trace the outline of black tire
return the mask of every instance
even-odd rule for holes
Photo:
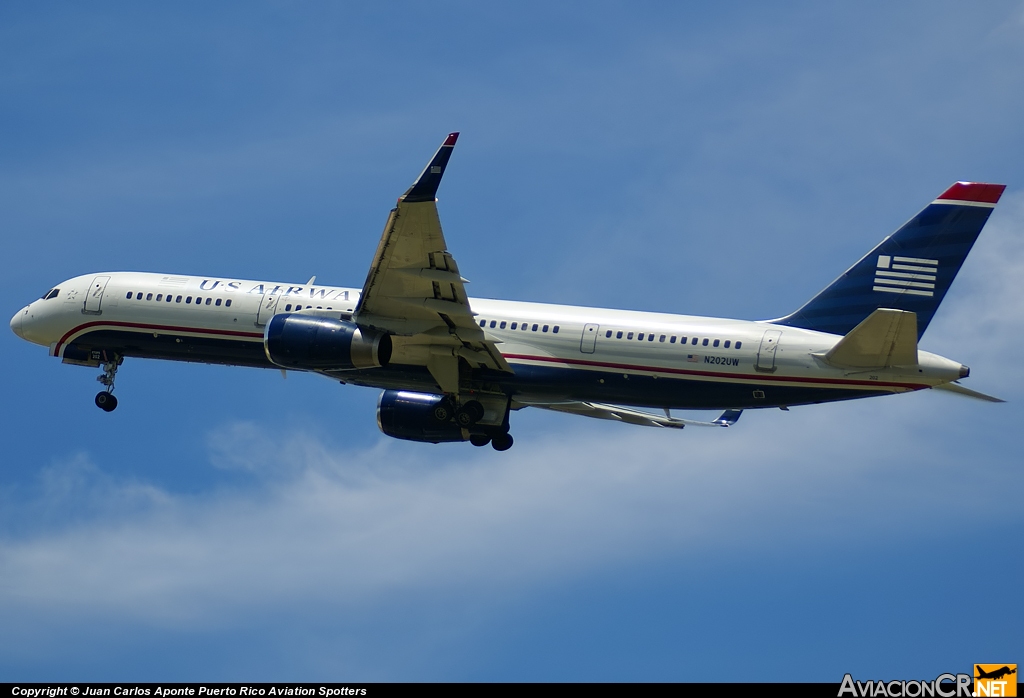
[[[435,406],[432,413],[435,420],[440,423],[446,423],[452,418],[452,409],[450,404],[447,400],[443,400]]]
[[[104,391],[97,394],[95,400],[95,404],[101,409],[107,412],[112,412],[117,406],[117,398],[112,394]]]
[[[474,434],[470,436],[470,442],[473,446],[480,447],[486,446],[492,440],[488,436],[481,434]]]
[[[462,406],[462,410],[470,415],[473,424],[477,423],[483,418],[485,411],[481,403],[475,400],[469,400]]]
[[[514,442],[513,438],[510,434],[506,433],[493,437],[491,444],[496,451],[505,451],[511,448]]]

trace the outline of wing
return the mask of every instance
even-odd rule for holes
[[[399,199],[396,207],[391,211],[353,317],[355,323],[390,333],[395,341],[394,363],[426,365],[444,393],[458,393],[459,359],[464,359],[472,366],[512,372],[511,368],[491,341],[477,325],[465,291],[465,284],[454,258],[447,249],[437,212],[435,195],[459,134],[451,132],[414,183]]]
[[[743,410],[728,410],[711,422],[673,418],[667,411],[664,416],[628,407],[588,402],[576,401],[543,403],[539,402],[522,402],[517,400],[518,404],[595,418],[617,421],[643,426],[681,429],[688,426],[728,427],[737,422]]]

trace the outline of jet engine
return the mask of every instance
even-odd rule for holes
[[[395,438],[413,441],[435,443],[464,441],[469,439],[469,433],[450,420],[453,413],[450,401],[439,395],[393,390],[384,390],[378,401],[377,416],[378,426],[383,433]]]
[[[383,367],[388,365],[392,352],[392,341],[389,335],[360,327],[352,323],[331,318],[294,314],[277,314],[268,322],[264,335],[265,354],[273,364],[286,368],[320,370],[347,370]]]

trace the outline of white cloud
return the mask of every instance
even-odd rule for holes
[[[959,457],[940,439],[922,439],[901,420],[886,418],[926,404],[930,396],[905,396],[899,406],[836,405],[808,411],[751,415],[734,430],[689,430],[683,434],[628,428],[577,431],[520,445],[505,455],[462,447],[411,447],[387,441],[365,451],[334,450],[299,432],[280,442],[252,440],[246,426],[230,425],[211,436],[219,453],[235,451],[238,462],[255,461],[254,471],[266,474],[274,463],[280,470],[256,485],[193,496],[153,494],[145,507],[121,507],[139,485],[96,488],[75,472],[60,485],[61,495],[90,499],[96,514],[58,530],[49,528],[6,540],[0,548],[0,606],[72,618],[92,615],[162,626],[222,625],[258,608],[317,604],[361,608],[411,593],[471,594],[480,589],[521,592],[634,561],[752,547],[839,545],[885,530],[898,537],[1015,514],[970,493],[997,482],[1020,485],[1021,476],[994,462],[973,464],[968,476]]]

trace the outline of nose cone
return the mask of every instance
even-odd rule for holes
[[[10,326],[13,332],[19,337],[24,339],[22,328],[22,323],[26,308],[23,308],[16,313],[12,318],[10,322]]]

